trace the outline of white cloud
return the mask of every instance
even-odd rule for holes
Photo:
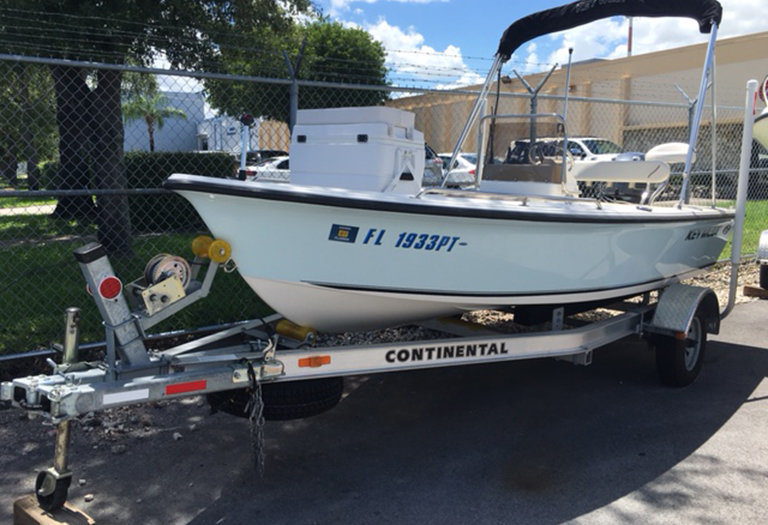
[[[383,45],[387,53],[387,64],[391,71],[391,76],[401,79],[405,82],[418,81],[427,83],[431,86],[443,89],[482,82],[483,78],[466,65],[462,57],[460,48],[451,44],[442,51],[438,51],[424,43],[424,36],[411,27],[404,31],[399,27],[391,25],[382,17],[374,24],[364,25],[364,29]]]
[[[448,88],[481,83],[486,75],[489,62],[480,63],[473,69],[462,55],[459,40],[439,51],[428,44],[424,36],[413,27],[403,28],[390,24],[382,17],[376,23],[348,24],[363,28],[384,45],[391,78],[395,84],[411,84],[416,80],[430,87]],[[615,17],[537,39],[518,49],[508,66],[523,74],[547,70],[556,63],[564,67],[568,61],[568,49],[573,48],[573,62],[596,58],[619,58],[627,55],[628,18]],[[633,55],[693,44],[707,40],[707,35],[700,34],[696,21],[682,18],[640,18],[633,20]],[[765,0],[720,0],[723,5],[724,14],[719,36],[726,37],[768,30],[768,18],[762,16]],[[380,2],[425,3],[440,2],[446,0],[330,0],[331,14],[351,14],[353,10],[364,16],[365,5]],[[467,33],[462,31],[461,36],[466,38]]]
[[[551,64],[558,63],[562,65],[567,63],[568,47],[574,47],[573,61],[577,61],[592,58],[618,58],[627,56],[628,19],[615,17],[551,35],[557,47],[548,56],[546,61]],[[684,18],[656,18],[641,17],[633,19],[633,55],[686,46],[708,40],[708,35],[699,33],[697,21]],[[768,30],[768,18],[761,15],[765,8],[764,0],[720,0],[723,7],[723,19],[718,30],[718,38],[723,38]],[[545,69],[541,65],[538,70]]]

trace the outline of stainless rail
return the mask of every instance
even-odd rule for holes
[[[755,98],[758,82],[754,80],[749,80],[746,85],[746,94],[743,131],[736,203],[736,208],[731,249],[731,267],[728,300],[727,305],[720,315],[721,320],[730,314],[735,304],[736,291],[738,283],[738,269],[741,257],[741,249],[742,245],[749,172],[753,132]]]
[[[521,205],[525,206],[528,200],[547,200],[559,202],[579,202],[594,203],[598,209],[602,209],[602,202],[598,199],[552,195],[527,194],[483,192],[471,190],[460,189],[436,188],[424,188],[416,194],[415,198],[421,198],[426,195],[438,195],[454,197],[473,198],[478,198],[490,200],[499,200],[520,201]],[[621,202],[618,204],[627,205],[632,203]]]

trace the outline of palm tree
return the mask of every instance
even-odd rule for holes
[[[153,153],[155,149],[154,138],[155,125],[158,130],[162,129],[165,119],[175,117],[187,119],[185,112],[175,107],[168,106],[168,99],[161,92],[155,92],[147,95],[139,94],[135,96],[123,103],[122,108],[123,116],[126,121],[140,120],[144,120],[147,126],[149,141],[149,150]]]

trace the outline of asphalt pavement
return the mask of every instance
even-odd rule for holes
[[[659,385],[652,354],[643,342],[631,339],[597,350],[592,365],[583,367],[548,359],[365,376],[349,379],[345,397],[336,409],[302,421],[266,423],[266,474],[260,479],[252,466],[248,422],[223,414],[209,415],[202,403],[178,403],[165,408],[164,420],[179,427],[183,438],[172,439],[172,425],[146,439],[129,441],[123,454],[74,439],[72,469],[88,483],[70,489],[70,500],[101,524],[337,524],[384,523],[455,524],[658,523],[763,524],[768,512],[768,301],[740,304],[722,324],[720,335],[710,337],[702,373],[695,383],[680,390]],[[47,466],[51,449],[33,449],[3,463],[5,481],[0,496],[0,521],[7,523],[13,499],[30,491],[36,469]]]

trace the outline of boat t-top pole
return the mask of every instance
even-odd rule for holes
[[[492,84],[496,75],[500,70],[506,58],[497,53],[494,57],[494,60],[479,94],[477,97],[453,150],[450,161],[448,165],[449,172],[456,161],[458,154],[470,132],[472,126],[477,119],[479,113],[485,103]],[[478,177],[481,167],[479,161],[478,163]],[[443,182],[447,181],[447,176]]]
[[[568,50],[568,61],[566,73],[563,107],[563,142],[561,176],[561,183],[565,189],[566,183],[567,159],[568,149],[567,118],[567,114],[570,86],[570,79],[572,63],[573,48],[571,46]]]
[[[712,20],[710,38],[706,53],[705,62],[700,83],[693,120],[690,125],[688,147],[683,175],[683,180],[678,207],[688,203],[690,199],[687,193],[693,159],[696,147],[696,143],[705,97],[714,60],[714,50],[717,33],[717,22]]]

